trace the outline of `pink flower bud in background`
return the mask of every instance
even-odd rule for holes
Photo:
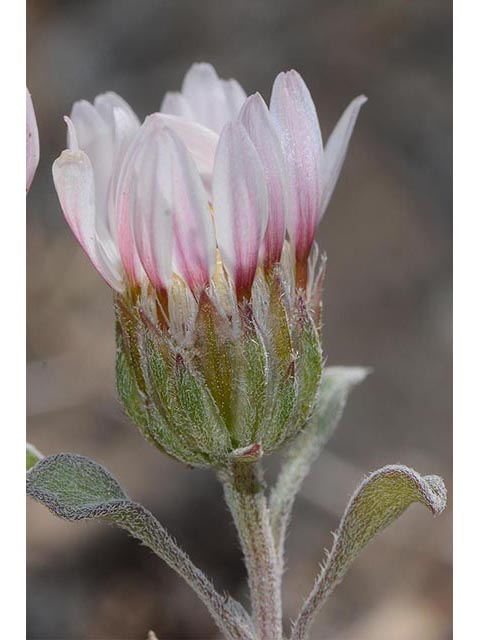
[[[32,182],[38,165],[40,152],[39,145],[39,140],[38,129],[33,105],[30,94],[27,87],[26,92],[26,191],[28,192]]]

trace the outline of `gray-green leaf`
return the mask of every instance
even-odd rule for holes
[[[102,466],[83,456],[72,454],[58,454],[43,459],[36,463],[27,474],[27,495],[43,504],[59,517],[72,521],[97,518],[105,518],[125,529],[151,549],[182,577],[193,588],[209,610],[218,626],[227,638],[238,640],[253,640],[249,617],[239,603],[218,593],[208,579],[192,562],[149,511],[141,505],[130,500],[114,477]]]
[[[332,549],[328,554],[321,572],[293,627],[291,640],[305,640],[315,616],[335,587],[342,579],[359,553],[376,534],[384,529],[403,513],[410,504],[418,502],[424,505],[435,515],[441,514],[446,505],[446,490],[442,479],[437,476],[422,476],[408,467],[397,465],[391,465],[376,471],[366,478],[354,493],[334,536],[334,543]]]

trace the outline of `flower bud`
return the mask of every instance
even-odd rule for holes
[[[366,98],[359,96],[345,110],[324,147],[313,100],[302,78],[295,70],[279,74],[274,83],[269,107],[258,93],[248,97],[237,82],[219,79],[211,64],[195,64],[187,74],[181,93],[168,93],[160,112],[148,116],[142,125],[125,100],[112,92],[97,96],[92,104],[82,100],[74,105],[68,123],[68,147],[53,164],[53,176],[61,205],[72,231],[102,277],[115,292],[118,392],[127,412],[149,441],[167,454],[190,465],[222,468],[232,460],[255,460],[293,438],[304,426],[316,406],[322,368],[320,332],[321,288],[325,260],[319,259],[314,235],[335,187],[358,113]]]
[[[197,300],[193,299],[187,288],[179,284],[171,290],[167,308],[158,299],[147,294],[116,296],[117,340],[117,386],[119,395],[129,416],[139,427],[146,438],[165,453],[192,466],[224,467],[233,459],[253,460],[271,452],[296,435],[308,419],[315,406],[322,369],[322,357],[319,322],[320,314],[319,302],[313,308],[305,291],[294,289],[294,271],[285,264],[277,264],[268,277],[258,272],[253,284],[251,299],[237,303],[233,286],[226,277],[218,274],[212,286],[202,290]],[[169,317],[168,309],[186,308],[191,316]]]

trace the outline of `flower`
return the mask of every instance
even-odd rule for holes
[[[26,191],[28,192],[37,168],[39,160],[39,140],[38,129],[33,105],[30,94],[27,87],[26,92]]]
[[[272,450],[298,433],[315,409],[322,367],[320,332],[321,285],[324,265],[313,238],[332,194],[364,96],[356,98],[345,110],[324,148],[314,105],[305,83],[295,70],[279,74],[274,83],[269,108],[259,93],[248,97],[236,81],[219,79],[211,64],[194,64],[185,77],[181,93],[167,93],[159,113],[148,116],[142,125],[124,99],[110,92],[75,104],[68,122],[68,148],[53,164],[53,177],[61,205],[71,229],[101,275],[114,290],[117,325],[117,386],[126,410],[150,441],[173,457],[193,465],[224,466],[232,456],[250,458]]]

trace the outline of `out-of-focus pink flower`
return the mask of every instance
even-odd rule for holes
[[[27,87],[26,92],[26,191],[28,192],[32,182],[38,165],[40,152],[39,145],[39,137],[37,124],[33,105],[30,94]]]
[[[211,64],[194,64],[185,77],[181,93],[167,93],[159,113],[149,116],[141,126],[131,108],[117,94],[109,93],[97,97],[92,105],[84,100],[75,104],[68,122],[68,149],[53,163],[54,180],[66,219],[98,271],[116,292],[152,287],[165,299],[174,282],[183,281],[194,295],[212,282],[219,263],[224,268],[239,300],[249,297],[258,269],[266,274],[289,253],[297,287],[306,290],[310,276],[308,262],[318,224],[325,211],[339,175],[353,128],[364,97],[357,97],[345,110],[324,148],[314,104],[305,83],[295,70],[279,74],[274,83],[269,109],[259,94],[248,97],[236,81],[219,79]]]

